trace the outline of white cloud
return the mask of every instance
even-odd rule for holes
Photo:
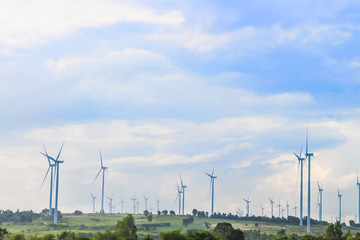
[[[37,0],[29,2],[22,0],[11,1],[6,0],[0,2],[0,8],[3,12],[0,16],[0,33],[0,42],[14,46],[29,46],[44,43],[49,40],[71,32],[81,28],[98,27],[123,21],[148,23],[168,25],[179,25],[184,22],[184,18],[181,12],[177,10],[168,11],[164,13],[158,13],[152,9],[123,1],[113,2],[115,1],[92,0],[68,1],[70,0],[60,1],[53,1]]]

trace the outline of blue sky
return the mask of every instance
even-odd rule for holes
[[[271,1],[227,1],[223,4],[216,1],[98,1],[51,1],[37,0],[30,4],[25,1],[1,1],[0,32],[0,109],[1,113],[0,184],[2,189],[1,208],[40,210],[48,206],[48,183],[40,190],[40,185],[47,168],[46,161],[39,153],[44,143],[54,156],[62,142],[66,141],[63,153],[65,163],[61,166],[60,207],[63,211],[91,210],[90,191],[100,194],[100,182],[91,184],[99,168],[98,148],[102,149],[104,160],[109,169],[105,193],[114,196],[116,206],[124,198],[126,211],[132,210],[130,198],[136,195],[140,200],[144,194],[154,201],[148,203],[155,209],[155,198],[159,198],[163,209],[175,209],[176,183],[181,175],[188,186],[186,212],[193,208],[210,211],[209,180],[203,172],[212,170],[214,165],[217,176],[215,210],[234,213],[239,208],[245,211],[244,197],[251,196],[251,213],[261,214],[261,203],[270,212],[268,198],[298,206],[298,191],[297,162],[291,152],[298,152],[305,135],[306,122],[309,121],[310,147],[314,154],[312,177],[312,210],[316,218],[317,180],[324,185],[324,215],[329,219],[337,214],[337,188],[343,192],[344,213],[348,221],[356,211],[356,172],[358,168],[360,120],[359,95],[360,86],[359,23],[359,3],[355,1]]]

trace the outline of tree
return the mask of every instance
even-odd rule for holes
[[[195,232],[189,231],[188,231],[186,236],[187,240],[216,240],[219,238],[216,238],[213,234],[208,231]]]
[[[230,223],[222,222],[224,223],[218,223],[214,229],[214,232],[218,233],[221,237],[222,240],[244,240],[244,232],[239,229],[234,229]]]
[[[177,231],[165,232],[160,233],[160,239],[163,240],[186,240],[186,236],[180,232],[182,231],[180,230],[175,230]]]
[[[130,214],[128,214],[128,215],[121,220],[120,220],[116,223],[115,232],[121,239],[130,240],[137,240],[137,228],[135,224],[134,217]]]
[[[175,215],[175,211],[171,210],[169,213],[171,214],[169,215]]]
[[[194,216],[196,216],[198,211],[196,210],[198,209],[193,209],[192,212]]]
[[[342,228],[338,220],[335,224],[330,223],[326,229],[324,234],[324,238],[328,240],[341,240],[342,238],[342,232],[341,228]]]
[[[75,210],[74,215],[82,215],[83,213],[83,212],[79,210]]]
[[[149,212],[148,210],[144,210],[143,214],[146,216],[148,216]]]
[[[166,214],[167,216],[168,212],[167,210],[163,210],[162,212],[165,216]]]
[[[148,222],[152,222],[153,217],[151,213],[150,215],[147,216],[147,220]]]

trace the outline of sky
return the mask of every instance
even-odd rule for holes
[[[343,194],[342,207],[346,222],[359,212],[356,182],[360,151],[360,47],[360,3],[356,1],[211,1],[153,1],[89,0],[65,1],[39,0],[1,0],[0,5],[0,209],[41,211],[49,206],[49,179],[40,187],[48,167],[47,159],[40,154],[44,144],[50,155],[56,156],[61,145],[65,141],[61,157],[64,162],[60,167],[59,208],[62,212],[92,211],[90,192],[97,195],[96,210],[100,211],[101,179],[94,179],[100,168],[99,149],[108,168],[105,178],[105,196],[113,196],[117,213],[121,207],[120,201],[124,200],[124,211],[132,212],[133,207],[130,198],[135,196],[140,202],[140,212],[144,210],[144,196],[149,198],[148,209],[156,212],[156,199],[160,200],[160,209],[177,210],[176,198],[180,175],[186,186],[185,213],[191,213],[193,208],[210,212],[210,178],[203,172],[215,172],[215,212],[234,213],[239,210],[246,211],[244,198],[250,198],[250,213],[259,216],[263,205],[266,215],[270,215],[270,198],[283,205],[290,203],[290,214],[294,215],[293,206],[299,206],[299,166],[293,152],[299,153],[305,140],[307,124],[309,129],[309,150],[315,154],[311,162],[311,217],[318,219],[318,183],[323,186],[323,212],[326,220],[334,220],[338,214],[338,190]],[[304,185],[307,186],[308,167],[304,168]],[[304,216],[307,211],[307,201],[304,202]],[[109,211],[107,199],[104,211]],[[307,187],[303,197],[307,199]]]

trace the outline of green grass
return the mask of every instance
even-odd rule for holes
[[[260,230],[262,233],[275,234],[281,229],[285,229],[287,234],[293,234],[302,235],[306,234],[306,226],[302,227],[292,225],[267,223],[263,222],[227,220],[219,219],[201,218],[195,217],[194,222],[187,227],[182,227],[182,219],[187,217],[175,216],[163,216],[153,215],[153,221],[150,223],[143,214],[135,214],[134,217],[139,230],[138,233],[139,238],[142,238],[148,235],[154,236],[158,236],[160,232],[166,232],[180,229],[185,232],[190,229],[193,230],[206,230],[205,222],[211,223],[211,230],[220,222],[228,222],[232,224],[234,228],[239,228],[242,230]],[[76,216],[72,214],[63,214],[63,217],[56,226],[51,221],[39,220],[35,220],[31,223],[25,225],[9,223],[2,223],[0,227],[2,228],[6,228],[12,233],[21,233],[25,235],[31,235],[36,234],[40,236],[50,233],[56,235],[64,231],[72,231],[76,233],[81,233],[90,236],[99,231],[103,231],[106,229],[113,230],[116,222],[126,216],[125,214],[108,214],[104,215],[98,214],[85,214],[80,216]],[[312,228],[312,234],[323,234],[327,226],[314,225]],[[353,233],[359,231],[360,229],[348,227],[343,227],[343,233],[349,229]],[[143,224],[151,225],[147,228],[140,226]],[[170,226],[156,226],[160,224],[166,224]]]

